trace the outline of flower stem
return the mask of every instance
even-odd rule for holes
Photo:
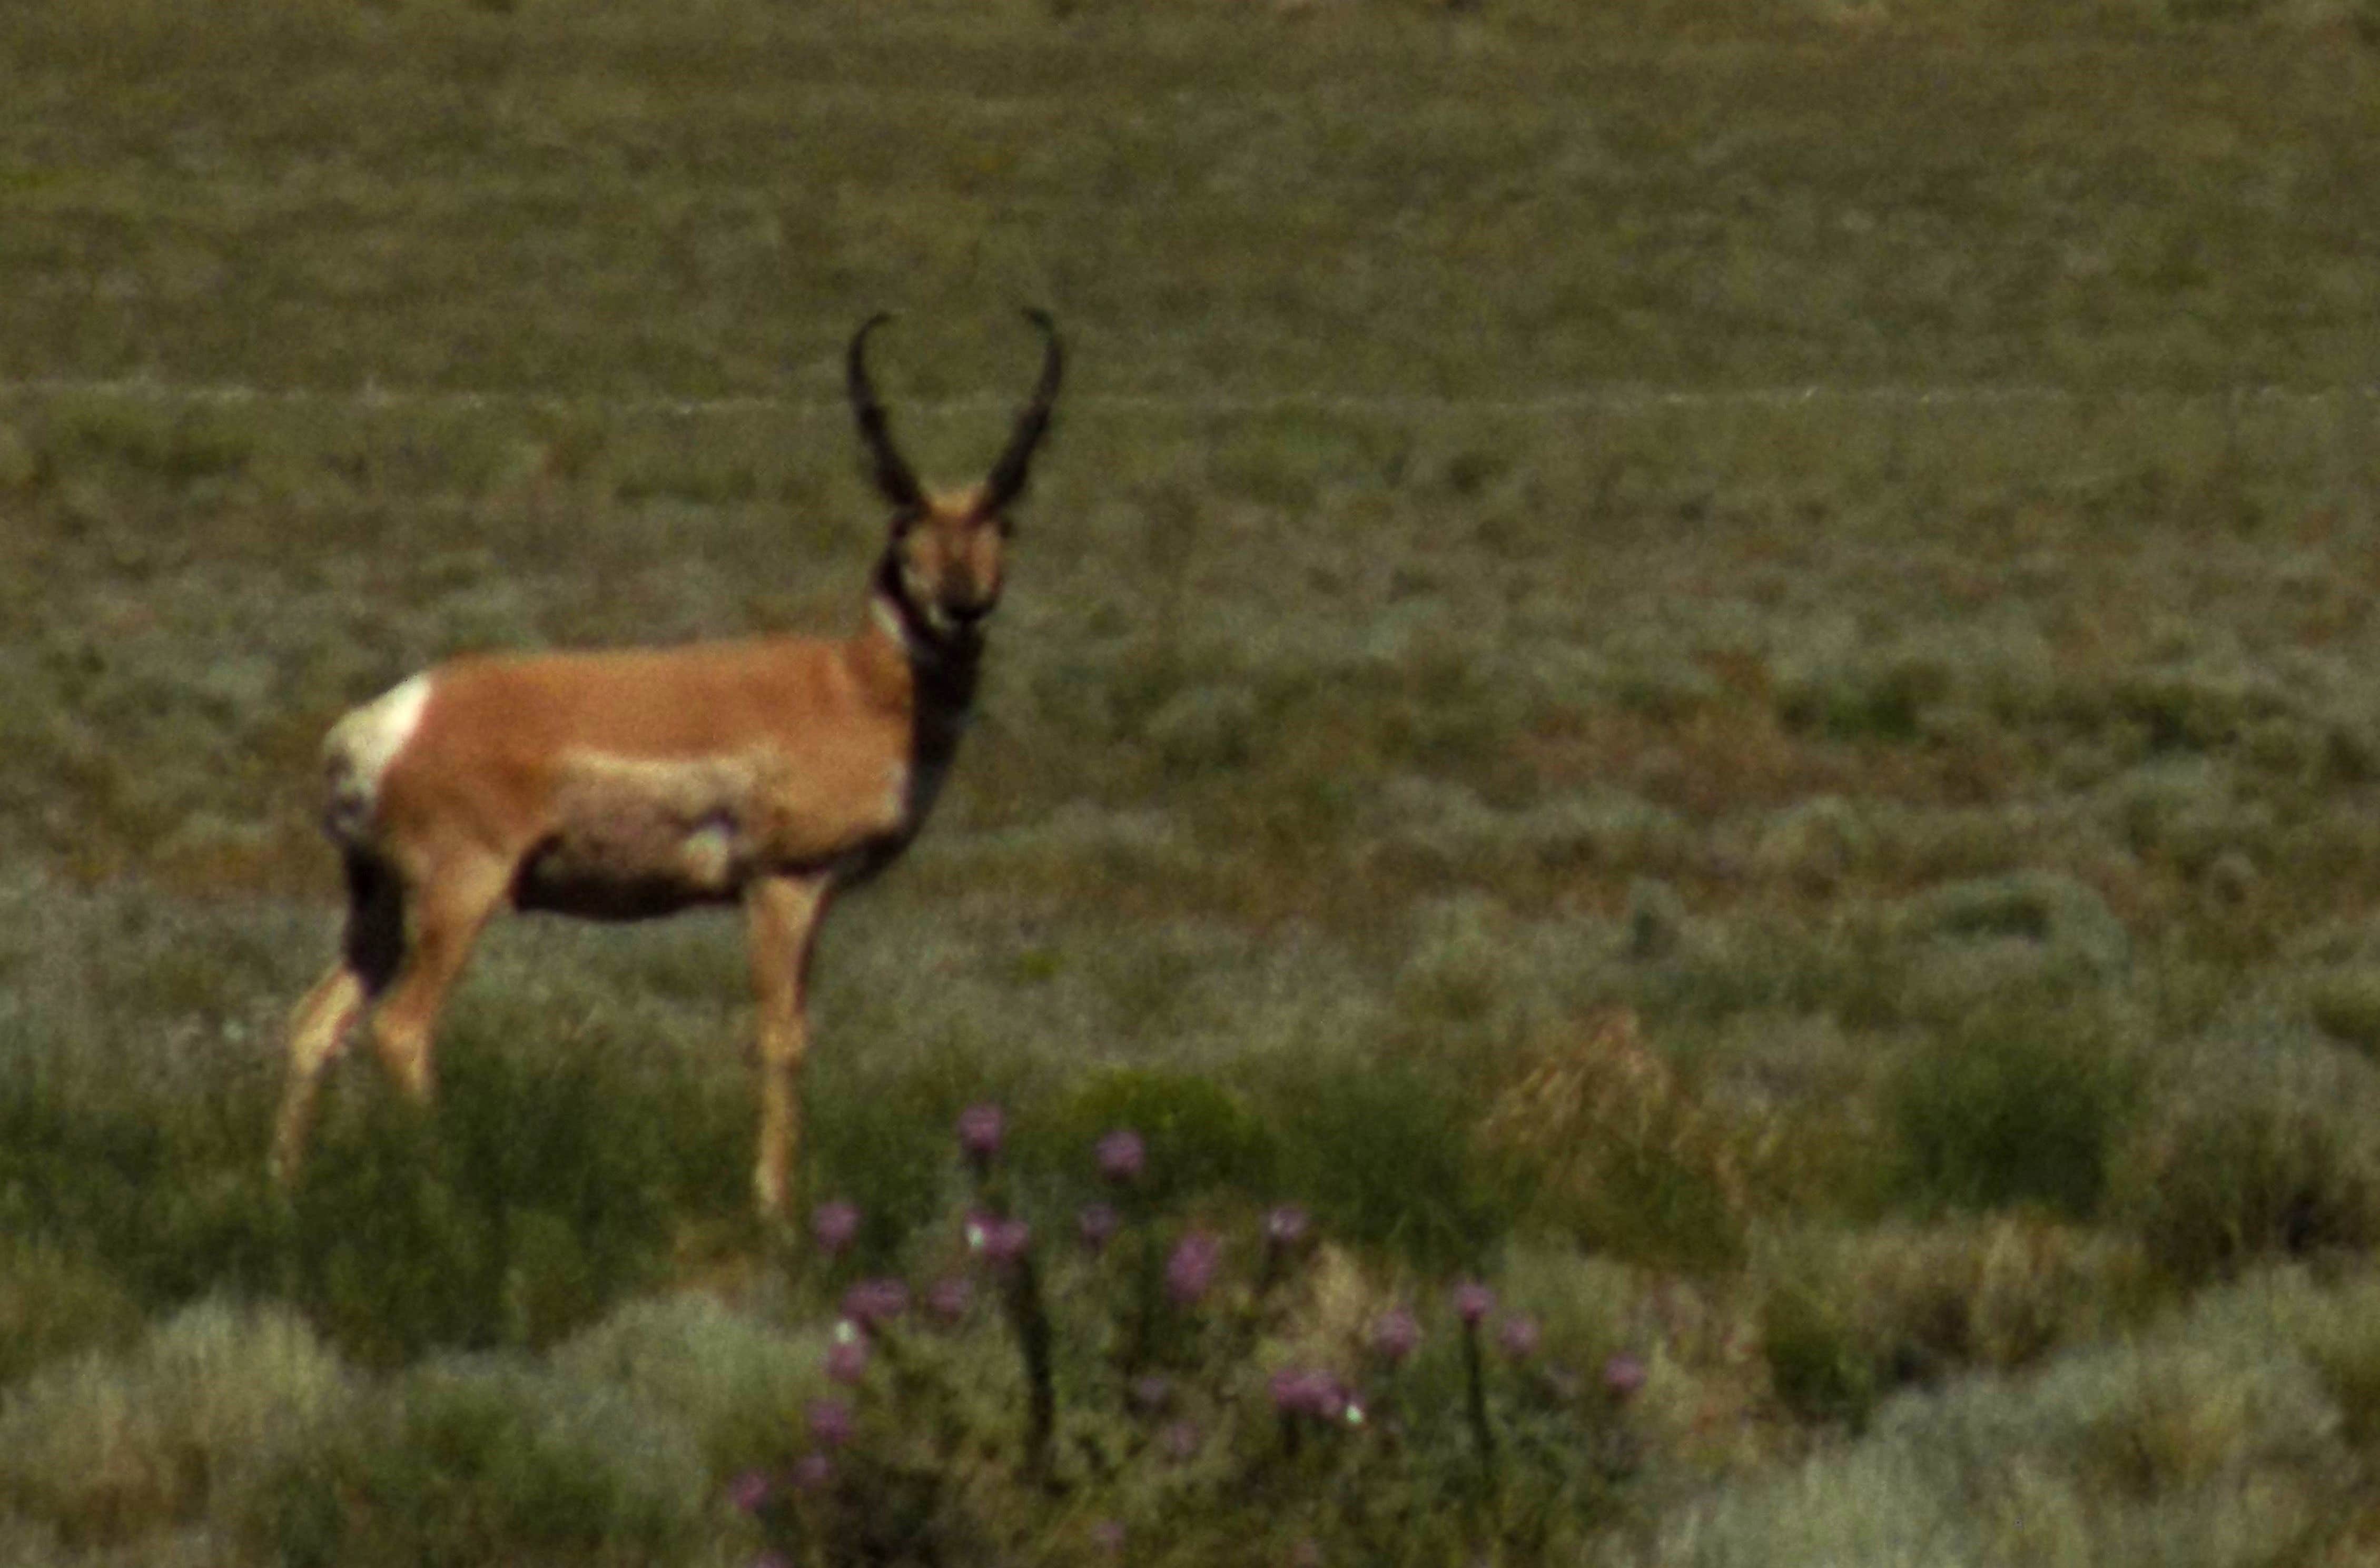
[[[1027,1437],[1028,1467],[1036,1476],[1047,1476],[1055,1416],[1055,1400],[1052,1369],[1052,1329],[1039,1286],[1037,1269],[1029,1250],[1015,1260],[1011,1271],[1007,1298],[1010,1318],[1018,1341],[1028,1386]]]
[[[1463,1327],[1463,1347],[1466,1380],[1466,1404],[1468,1419],[1482,1463],[1483,1473],[1492,1487],[1495,1477],[1495,1440],[1485,1398],[1483,1364],[1476,1324],[1466,1323]]]

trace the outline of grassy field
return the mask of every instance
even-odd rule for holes
[[[2380,1542],[2380,10],[2313,0],[1616,2],[808,0],[98,0],[0,9],[0,1562],[82,1565],[866,1562],[2352,1563]],[[286,1203],[262,1176],[283,1016],[333,948],[336,874],[314,828],[315,746],[338,711],[448,652],[850,625],[880,530],[836,387],[843,342],[882,307],[880,376],[921,468],[959,480],[987,462],[1034,370],[1020,304],[1053,310],[1075,354],[994,635],[982,717],[919,846],[829,925],[818,978],[811,1181],[861,1216],[847,1250],[789,1275],[747,1215],[753,1112],[737,922],[498,927],[447,1019],[439,1113],[408,1119],[361,1062],[333,1079],[316,1167]],[[853,1381],[831,1377],[846,1286],[892,1277],[914,1294]],[[1047,1327],[1056,1445],[1036,1460],[1018,1345]],[[986,1209],[1032,1222],[1031,1270],[980,1257]],[[1008,1113],[997,1160],[963,1160],[953,1119],[984,1102]],[[1147,1139],[1141,1176],[1103,1184],[1093,1148],[1126,1126]],[[1468,1331],[1449,1291],[1473,1279],[1500,1299]],[[1122,1232],[1078,1245],[1077,1211],[1109,1201]]]

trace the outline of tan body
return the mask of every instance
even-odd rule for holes
[[[783,1212],[799,1141],[798,1072],[808,1046],[803,992],[818,925],[834,893],[887,865],[917,833],[949,767],[973,697],[983,621],[999,599],[1006,517],[1057,388],[1058,346],[1050,334],[1040,388],[990,481],[953,496],[928,496],[892,452],[862,367],[863,328],[851,348],[853,396],[881,487],[897,508],[861,632],[842,639],[781,637],[659,650],[458,659],[411,679],[341,719],[326,740],[327,827],[347,869],[350,911],[341,956],[297,1009],[289,1028],[290,1075],[275,1131],[274,1165],[285,1180],[299,1168],[321,1075],[368,1011],[375,1053],[406,1093],[428,1100],[437,1014],[486,920],[504,907],[632,920],[733,902],[746,909],[757,1003],[762,1112],[755,1191],[764,1213]]]
[[[894,637],[876,628],[846,642],[789,638],[653,650],[457,661],[432,672],[411,734],[377,779],[367,781],[356,754],[377,741],[370,710],[329,748],[335,802],[352,798],[358,820],[341,835],[424,879],[442,862],[484,857],[507,868],[516,906],[597,918],[635,918],[736,899],[755,879],[774,875],[836,877],[887,857],[916,833],[965,715],[919,711],[917,675]]]

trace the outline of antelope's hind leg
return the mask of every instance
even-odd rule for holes
[[[293,1183],[302,1161],[322,1073],[345,1051],[357,1019],[390,983],[404,955],[404,912],[402,888],[393,870],[352,852],[346,862],[349,906],[339,956],[292,1012],[286,1037],[289,1063],[270,1163],[276,1181]]]
[[[433,1093],[432,1051],[436,1024],[444,1002],[488,919],[509,896],[511,868],[502,860],[476,856],[446,861],[435,876],[418,881],[404,899],[401,953],[369,1022],[369,1036],[381,1063],[398,1089],[417,1105],[427,1105]]]
[[[807,991],[816,932],[827,901],[828,885],[822,877],[773,876],[756,881],[747,893],[749,957],[757,1002],[757,1049],[760,1112],[755,1190],[759,1212],[766,1221],[783,1220],[795,1196],[791,1187],[802,1140],[801,1076],[808,1047]]]

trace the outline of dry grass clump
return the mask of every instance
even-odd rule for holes
[[[1864,1230],[1788,1232],[1769,1237],[1753,1271],[1765,1356],[1777,1397],[1797,1418],[1864,1427],[1878,1401],[1905,1385],[1927,1386],[1977,1371],[2005,1371],[2034,1364],[2058,1350],[2096,1340],[2135,1318],[2155,1296],[2139,1247],[2035,1214],[2002,1213],[1921,1226],[1897,1222]]]
[[[2314,978],[2308,988],[2307,1005],[2313,1020],[2325,1034],[2370,1056],[2380,1055],[2380,967],[2366,963],[2341,966]]]
[[[2279,1333],[2301,1351],[2321,1378],[2338,1413],[2345,1438],[2369,1458],[2380,1446],[2380,1282],[2367,1270],[2334,1283],[2322,1283],[2301,1269],[2289,1269],[2252,1281],[2237,1293],[2241,1315],[2267,1315]]]
[[[1705,1104],[1681,1083],[1675,1070],[1646,1045],[1634,1011],[1616,1007],[1587,1022],[1577,1035],[1519,1074],[1500,1092],[1479,1125],[1479,1137],[1488,1151],[1524,1164],[1536,1181],[1536,1213],[1587,1248],[1699,1271],[1727,1268],[1742,1254],[1752,1203],[1748,1169],[1755,1171],[1767,1153],[1755,1133]]]
[[[2140,1237],[2151,1258],[2176,1280],[2189,1285],[2227,1278],[2265,1260],[2358,1255],[2380,1241],[2380,1138],[2374,1130],[2380,1109],[2380,1080],[2368,1062],[2266,1020],[2249,1019],[2234,1029],[2215,1031],[2168,1063],[2110,1175],[2110,1216]]]

